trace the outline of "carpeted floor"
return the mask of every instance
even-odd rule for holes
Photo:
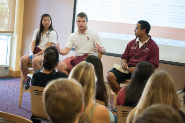
[[[20,78],[15,78],[11,77],[9,78],[0,78],[0,111],[1,111],[14,114],[25,118],[30,119],[31,115],[31,94],[26,92],[23,93],[22,104],[21,103],[21,108],[18,107],[19,100],[20,86]],[[43,121],[42,123],[44,123]]]

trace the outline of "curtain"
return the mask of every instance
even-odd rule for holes
[[[15,8],[16,0],[0,0],[0,33],[13,33],[14,31],[15,14]]]

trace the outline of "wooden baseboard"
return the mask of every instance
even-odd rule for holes
[[[21,71],[17,71],[9,70],[9,76],[18,77],[22,76],[21,75]]]

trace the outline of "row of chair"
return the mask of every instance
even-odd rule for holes
[[[31,123],[33,122],[25,118],[19,116],[4,112],[0,112],[0,122],[10,123],[14,122],[15,123]],[[128,114],[132,109],[131,107],[123,106],[119,106],[118,105],[117,110],[118,123],[126,123],[126,119]],[[40,112],[39,116],[40,116],[44,118],[45,118],[45,114],[44,112],[42,113]],[[45,119],[39,118],[40,119],[46,121]],[[98,100],[97,103],[100,103]],[[37,114],[38,113],[34,114],[37,115]],[[44,116],[41,116],[42,115]]]
[[[44,87],[32,86],[30,87],[31,97],[31,103],[32,111],[32,115],[39,118],[40,120],[47,121],[48,119],[46,114],[45,114],[42,98]],[[117,106],[117,111],[118,123],[126,123],[126,119],[128,114],[133,108],[134,107],[122,106]],[[105,103],[99,100],[95,100],[95,102],[101,104],[101,105],[105,105]]]
[[[23,77],[21,73],[20,89],[19,102],[19,107],[21,107],[22,100],[23,94],[23,92],[30,92],[30,89],[26,90],[23,88]],[[29,74],[33,75],[34,73],[32,65],[32,64],[31,62],[28,66],[28,74]],[[99,52],[98,55],[99,59],[103,58],[102,57],[102,56]]]
[[[23,92],[30,92],[31,94],[31,103],[32,111],[32,115],[39,118],[39,119],[44,121],[48,121],[47,115],[45,113],[42,101],[42,94],[44,89],[43,87],[31,86],[30,89],[26,90],[24,90],[23,85],[23,77],[21,74],[20,90],[19,103],[19,107],[21,107],[22,98],[23,96]],[[122,106],[118,106],[117,109],[118,123],[122,122],[122,123],[126,122],[126,118],[128,114],[128,113],[132,108],[133,107]],[[30,64],[28,70],[29,68],[28,74],[32,74],[33,76],[34,70],[33,72],[32,64]],[[116,100],[117,96],[115,93],[114,98],[114,107],[113,105],[114,109],[116,105]],[[96,100],[96,103],[98,103],[102,105],[105,105],[105,103],[99,100]],[[124,85],[122,86],[126,86],[128,82],[128,79],[127,81],[123,83]],[[100,54],[98,54],[98,56],[101,60],[102,55]]]
[[[32,86],[30,87],[31,99],[32,115],[39,118],[36,118],[44,121],[47,121],[48,119],[46,114],[45,113],[42,99],[44,87]],[[133,109],[132,107],[124,106],[117,106],[117,111],[118,123],[124,123],[126,122],[126,118],[129,112]],[[105,105],[105,103],[99,100],[95,100],[95,102],[101,104],[101,105]]]

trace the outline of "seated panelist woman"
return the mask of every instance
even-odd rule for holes
[[[34,71],[35,71],[41,68],[42,61],[43,57],[42,55],[44,51],[47,47],[51,46],[56,43],[57,38],[57,34],[54,30],[52,24],[52,20],[50,15],[48,14],[44,14],[41,16],[40,25],[39,29],[36,29],[33,35],[32,44],[31,42],[30,51],[28,55],[22,56],[21,61],[21,71],[23,76],[23,80],[24,88],[25,90],[29,89],[30,85],[30,82],[31,78],[29,77],[27,77],[28,71],[28,66],[32,60],[32,63]]]

